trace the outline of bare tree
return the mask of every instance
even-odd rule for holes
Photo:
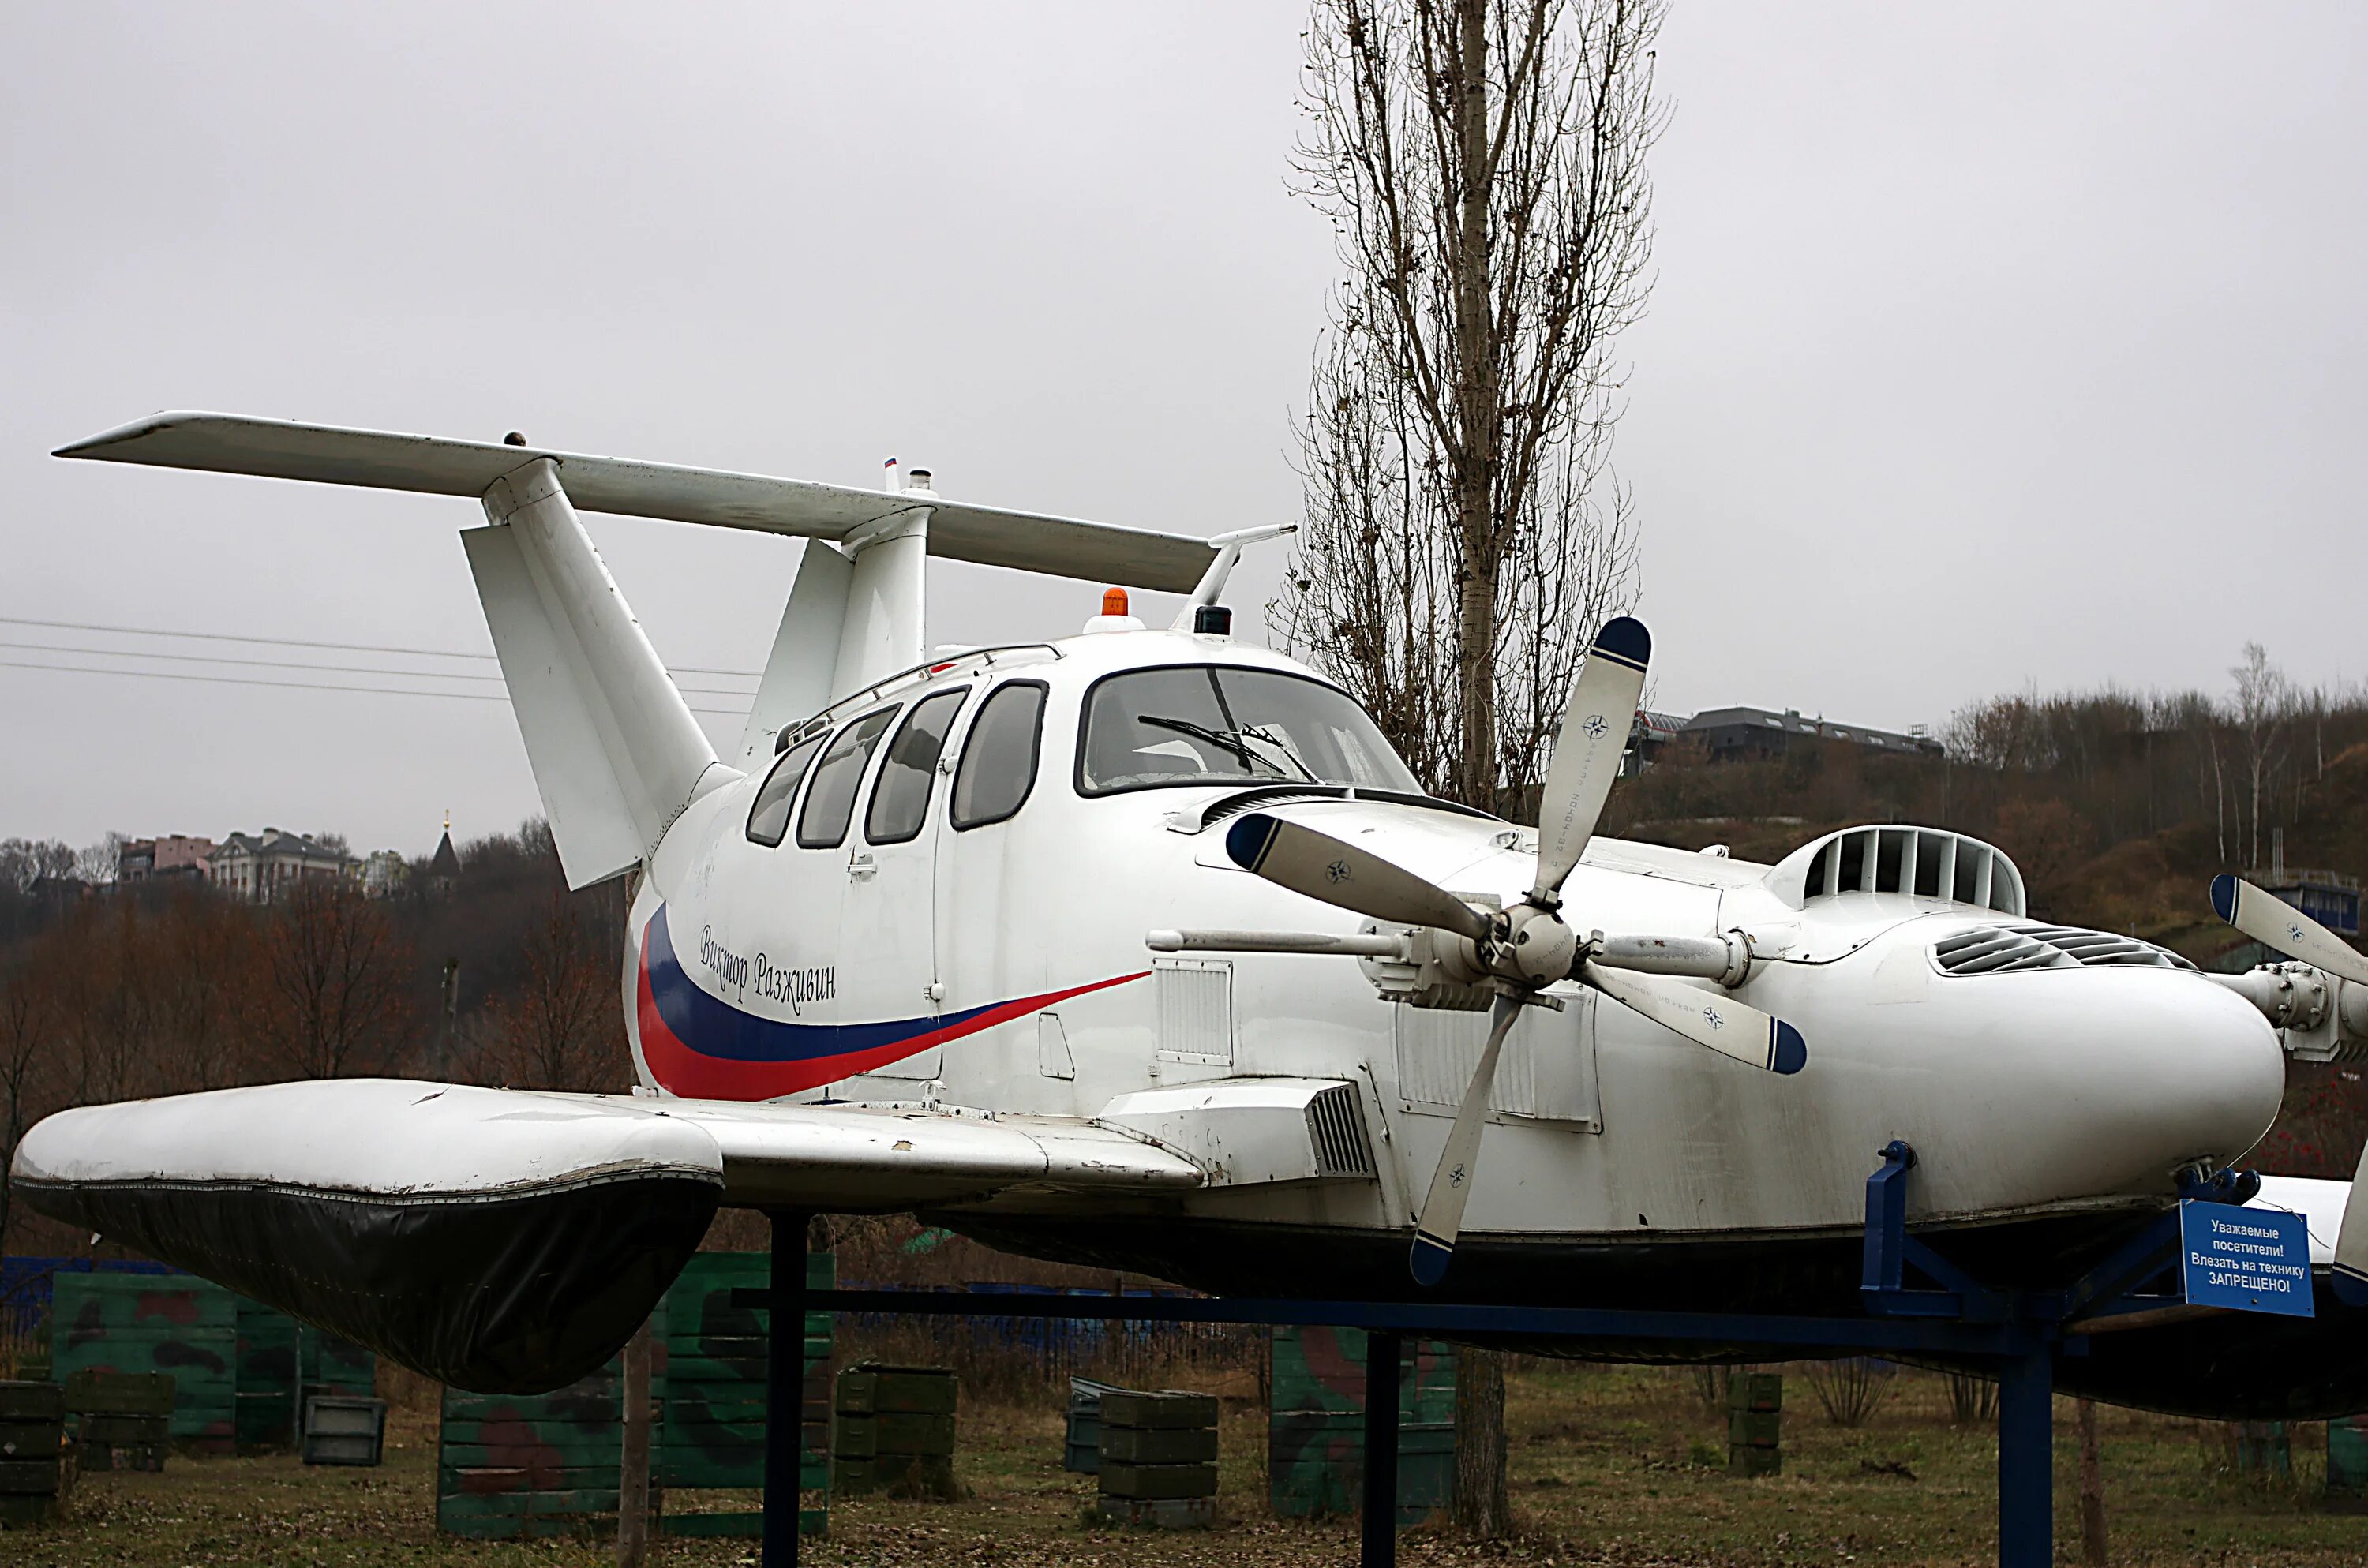
[[[60,878],[73,873],[77,853],[69,846],[58,840],[39,841],[12,838],[0,843],[0,889],[19,893],[29,892],[35,883],[46,878]]]
[[[2292,689],[2283,673],[2270,664],[2262,645],[2248,642],[2244,645],[2242,662],[2229,670],[2237,687],[2232,716],[2246,747],[2249,845],[2245,849],[2247,865],[2257,868],[2261,864],[2261,810],[2264,794],[2273,789],[2275,770],[2283,757],[2284,733],[2294,704]]]
[[[1315,0],[1302,89],[1309,124],[1294,163],[1300,191],[1331,219],[1346,270],[1313,371],[1309,415],[1299,433],[1306,513],[1274,627],[1349,687],[1431,788],[1482,806],[1525,801],[1541,775],[1574,668],[1599,620],[1629,601],[1635,540],[1628,494],[1607,477],[1612,428],[1622,408],[1611,345],[1645,307],[1651,235],[1645,156],[1665,120],[1652,73],[1662,0]]]
[[[328,1077],[376,1069],[402,1040],[409,1013],[404,980],[410,955],[378,907],[341,881],[309,880],[298,882],[277,910],[264,938],[264,981],[257,1028],[278,1068],[299,1077]]]
[[[503,1081],[520,1086],[573,1090],[618,1090],[628,1075],[613,971],[586,927],[576,901],[555,890],[523,939],[526,975],[522,983],[495,1004],[493,1069]]]
[[[1314,364],[1308,415],[1299,433],[1305,517],[1273,625],[1286,645],[1311,655],[1357,697],[1430,789],[1486,809],[1531,810],[1575,668],[1596,626],[1632,594],[1635,535],[1628,494],[1607,477],[1612,430],[1621,409],[1612,344],[1645,307],[1651,239],[1645,155],[1665,120],[1652,73],[1662,0],[1314,0],[1302,85],[1308,124],[1294,163],[1299,191],[1331,220],[1346,272]],[[1459,1370],[1456,1514],[1483,1539],[1508,1532],[1501,1358],[1467,1351]]]
[[[36,1069],[51,1041],[50,999],[36,964],[21,959],[0,974],[0,1245],[5,1245],[12,1209],[8,1174],[17,1145],[32,1122]]]

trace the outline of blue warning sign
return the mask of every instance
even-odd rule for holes
[[[2314,1316],[2307,1223],[2300,1214],[2187,1199],[2180,1204],[2181,1268],[2185,1300],[2192,1304],[2301,1316]]]

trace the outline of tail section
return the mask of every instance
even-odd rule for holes
[[[569,883],[579,888],[636,866],[695,795],[734,773],[723,767],[582,527],[549,459],[538,459],[495,482],[483,496],[490,526],[462,535],[534,775]]]
[[[919,481],[892,493],[494,443],[188,412],[159,414],[58,449],[57,456],[482,498],[492,526],[463,535],[539,787],[571,885],[583,886],[636,865],[695,795],[734,774],[719,763],[575,517],[575,508],[804,537],[807,550],[741,748],[748,760],[768,757],[777,730],[921,659],[923,574],[929,555],[1037,573],[1213,597],[1233,558],[1202,539],[966,503],[939,495]]]
[[[751,767],[772,756],[777,732],[887,676],[914,666],[923,658],[925,580],[930,509],[924,505],[899,511],[835,545],[814,539],[807,542],[757,694],[741,738],[741,765]],[[899,498],[907,501],[928,492],[907,490]]]

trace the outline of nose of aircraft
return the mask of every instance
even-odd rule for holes
[[[2031,1035],[2038,1048],[2027,1054],[2038,1128],[2053,1129],[2047,1163],[2058,1165],[2068,1191],[2158,1191],[2180,1165],[2203,1158],[2222,1168],[2240,1160],[2275,1119],[2284,1091],[2284,1057],[2274,1032],[2251,1004],[2191,972],[2145,968],[2102,969],[1996,977],[2016,983],[2015,1011],[2042,1003],[2053,1023]],[[2047,981],[2070,982],[2048,996]]]
[[[2270,1127],[2283,1099],[2285,1062],[2275,1035],[2252,1005],[2191,971],[2100,966],[1936,978],[1918,993],[1916,1021],[1900,1017],[1886,1052],[1929,1074],[1928,1119],[1911,1131],[1935,1208],[2035,1205],[2169,1193],[2175,1171],[2198,1159],[2222,1168],[2238,1162]],[[1816,1064],[1818,1035],[1811,1033],[1811,1067]]]

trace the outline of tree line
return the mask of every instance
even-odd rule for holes
[[[397,1074],[518,1087],[620,1092],[632,1081],[620,1003],[624,889],[615,881],[575,894],[565,888],[545,823],[459,845],[459,876],[443,886],[420,860],[399,895],[371,900],[346,881],[305,881],[278,903],[246,904],[191,878],[96,887],[72,880],[78,857],[95,870],[100,858],[52,842],[0,842],[0,1170],[39,1117],[63,1107],[301,1078]],[[0,1242],[9,1251],[44,1250],[70,1240],[15,1203],[0,1179]]]

